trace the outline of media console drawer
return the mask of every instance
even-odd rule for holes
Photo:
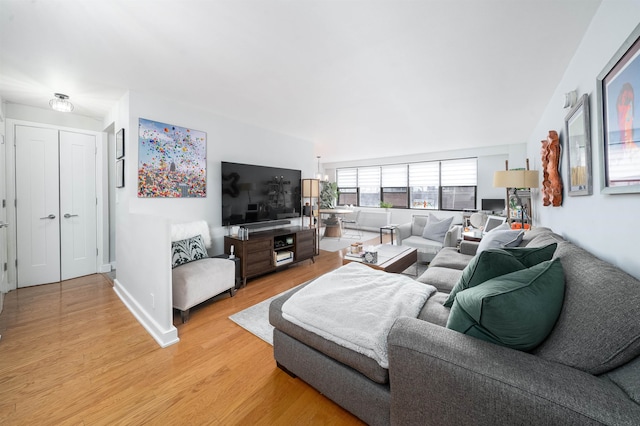
[[[270,239],[266,239],[254,241],[248,240],[246,243],[248,253],[249,252],[258,252],[266,250],[269,251],[273,249],[273,239],[269,238]]]

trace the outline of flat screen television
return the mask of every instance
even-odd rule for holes
[[[481,199],[481,210],[484,211],[499,213],[505,210],[505,199],[504,198],[500,199]]]
[[[222,161],[221,165],[222,195],[222,226],[251,224],[293,218],[299,218],[301,214],[301,170],[227,162]]]

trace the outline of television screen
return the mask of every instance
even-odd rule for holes
[[[245,164],[226,162],[221,162],[222,192],[222,226],[245,224],[292,218],[297,218],[301,216],[301,171],[297,170]]]
[[[481,211],[497,212],[495,213],[502,212],[505,208],[505,199],[504,198],[500,199],[481,199]]]

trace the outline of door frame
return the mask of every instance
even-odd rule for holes
[[[98,255],[96,259],[96,271],[101,272],[107,272],[111,270],[109,259],[108,205],[107,176],[107,149],[106,142],[108,138],[104,132],[39,123],[22,120],[6,119],[6,145],[6,177],[7,221],[10,225],[7,234],[8,241],[7,254],[8,267],[6,288],[0,290],[5,291],[15,290],[17,286],[16,252],[17,244],[17,231],[15,226],[16,220],[16,210],[15,203],[16,195],[15,152],[15,127],[19,125],[24,126],[39,127],[93,135],[96,137],[96,186],[97,208],[97,239]]]

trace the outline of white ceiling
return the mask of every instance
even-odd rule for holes
[[[199,106],[211,112],[314,142],[324,162],[347,160],[526,142],[552,95],[601,0],[257,0],[137,0],[0,0],[0,95],[5,101],[46,108],[55,91],[67,94],[76,107],[73,113],[102,119],[127,90],[156,94]]]

